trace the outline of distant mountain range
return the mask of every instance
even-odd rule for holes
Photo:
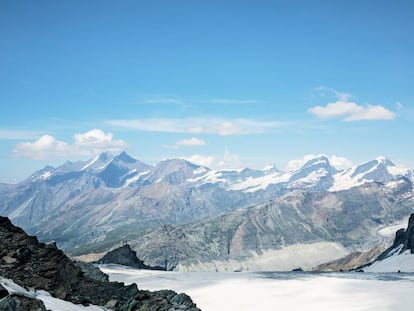
[[[191,163],[183,159],[167,159],[152,167],[123,153],[115,156],[105,152],[90,161],[68,162],[56,168],[47,166],[17,185],[0,184],[0,214],[8,217],[16,224],[43,240],[56,240],[59,246],[78,254],[87,252],[108,250],[122,240],[136,241],[145,236],[147,242],[162,247],[157,252],[166,252],[166,246],[176,248],[176,261],[169,254],[156,261],[152,261],[149,247],[145,251],[132,242],[139,257],[148,260],[147,264],[164,265],[173,268],[180,264],[185,253],[197,252],[207,258],[227,256],[245,256],[250,251],[278,250],[282,247],[301,243],[337,241],[343,246],[351,248],[353,244],[364,245],[365,241],[357,241],[363,233],[385,220],[391,221],[413,212],[412,193],[413,170],[400,168],[387,158],[381,157],[342,171],[335,170],[325,155],[315,156],[297,169],[283,173],[273,166],[260,170],[247,169],[235,170],[214,170]],[[180,253],[180,245],[172,238],[181,230],[187,239],[179,240],[188,244],[188,249]],[[358,225],[356,237],[347,231],[353,225]],[[171,239],[162,240],[161,236],[172,233]],[[208,250],[204,252],[198,250],[203,243]],[[187,254],[187,258],[198,259],[195,255]],[[356,215],[362,218],[361,223],[354,219]],[[214,235],[224,235],[214,240]],[[322,222],[329,218],[329,225]]]

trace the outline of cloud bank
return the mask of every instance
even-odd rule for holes
[[[93,129],[87,132],[73,135],[73,143],[58,140],[50,135],[44,135],[33,142],[24,142],[16,144],[13,151],[13,156],[18,157],[27,158],[35,160],[44,160],[83,155],[95,155],[105,151],[117,152],[125,149],[128,147],[127,143],[121,140],[114,140],[112,133],[106,133],[99,129]]]

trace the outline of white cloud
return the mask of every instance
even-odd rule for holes
[[[90,153],[95,153],[93,154],[99,153],[103,151],[117,151],[125,149],[127,145],[124,141],[120,140],[113,140],[113,133],[106,133],[99,129],[93,129],[89,131],[81,134],[74,134],[74,145],[81,150],[85,150]]]
[[[231,119],[229,120],[217,118],[151,118],[149,119],[119,120],[110,120],[107,123],[113,126],[143,131],[173,133],[200,134],[214,134],[222,136],[238,135],[253,134],[257,134],[265,132],[269,130],[282,127],[283,123],[276,121],[261,121],[249,119]]]
[[[390,120],[395,118],[396,114],[380,105],[369,105],[363,106],[359,105],[354,102],[349,102],[340,100],[334,103],[330,103],[325,106],[316,106],[309,109],[308,111],[314,115],[320,118],[325,118],[342,117],[344,121],[350,121],[373,120]]]
[[[226,149],[223,155],[219,157],[214,156],[210,155],[205,155],[195,154],[191,156],[183,158],[195,164],[201,165],[209,168],[217,170],[234,169],[238,169],[243,167],[239,155],[234,153],[230,152]]]
[[[215,160],[215,157],[213,156],[208,156],[196,154],[189,157],[186,157],[185,159],[190,162],[198,165],[203,166],[210,168],[212,167]]]
[[[347,169],[348,168],[353,166],[353,165],[352,161],[344,157],[336,156],[337,155],[333,155],[329,157],[330,164],[335,168],[339,170]]]
[[[239,155],[232,153],[231,153],[227,150],[226,150],[222,159],[218,162],[217,167],[220,169],[237,169],[242,167],[242,164]]]
[[[165,148],[168,148],[177,149],[181,147],[185,147],[200,146],[204,145],[207,143],[203,140],[195,137],[194,137],[187,139],[183,139],[178,141],[173,145],[164,145]]]
[[[286,168],[287,171],[290,171],[295,170],[299,168],[305,164],[306,162],[315,157],[316,156],[311,154],[309,155],[305,155],[302,159],[298,159],[290,160],[287,165]]]
[[[183,158],[193,163],[213,169],[221,170],[226,169],[238,169],[243,167],[239,155],[230,152],[226,150],[223,155],[223,156],[218,158],[214,156],[208,155],[201,155],[197,154]]]
[[[127,148],[127,143],[121,140],[113,140],[113,133],[106,133],[99,129],[93,129],[87,132],[79,134],[75,134],[73,137],[74,141],[72,144],[55,139],[52,135],[44,135],[33,142],[24,142],[16,144],[13,153],[14,156],[19,157],[28,158],[36,160],[42,160],[83,155],[94,155],[104,151],[110,151],[114,152],[123,150]]]
[[[350,167],[353,165],[352,161],[344,157],[336,156],[337,155],[332,155],[330,156],[326,156],[333,167],[339,170],[342,170]],[[308,161],[316,157],[322,155],[318,155],[308,154],[310,155],[306,155],[301,159],[297,159],[289,161],[286,168],[287,171],[290,171],[298,169],[302,166]]]
[[[63,155],[67,155],[69,152],[69,145],[65,142],[56,140],[55,138],[49,135],[43,135],[33,143],[29,142],[24,142],[16,144],[13,153],[16,156],[26,158],[30,158],[36,160],[41,160],[59,157]]]
[[[402,109],[403,107],[403,106],[400,102],[396,102],[396,104],[395,104],[398,110]]]

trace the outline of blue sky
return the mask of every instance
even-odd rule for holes
[[[414,129],[414,3],[410,1],[73,1],[0,1],[0,181],[18,181],[47,164],[57,165],[67,160],[87,159],[104,150],[116,152],[125,149],[133,156],[151,164],[169,157],[183,157],[217,168],[248,166],[258,168],[273,162],[283,170],[290,160],[321,153],[339,157],[338,166],[369,160],[379,155],[385,155],[401,165],[414,167],[414,148],[412,144]]]

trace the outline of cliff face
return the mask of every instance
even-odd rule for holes
[[[54,247],[38,242],[36,237],[29,236],[20,228],[14,226],[9,219],[0,216],[0,276],[12,280],[22,287],[48,291],[52,296],[78,304],[86,305],[91,304],[105,306],[114,310],[147,310],[147,306],[153,306],[153,310],[199,310],[186,294],[178,294],[172,291],[163,291],[157,292],[139,291],[135,283],[125,287],[123,283],[100,281],[89,277],[60,250]]]

